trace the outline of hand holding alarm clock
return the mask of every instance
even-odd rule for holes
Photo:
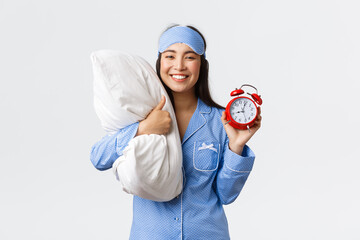
[[[240,89],[236,89],[230,93],[231,96],[238,96],[230,101],[227,105],[225,110],[227,122],[225,124],[229,123],[232,127],[243,130],[248,129],[250,132],[250,127],[253,126],[259,114],[260,114],[258,108],[262,103],[262,100],[257,90],[254,86],[247,84],[243,84]],[[242,87],[250,87],[255,89],[256,93],[246,93],[252,98],[242,95],[245,93]]]

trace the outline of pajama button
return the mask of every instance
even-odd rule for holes
[[[180,219],[176,217],[176,218],[173,219],[177,221]]]

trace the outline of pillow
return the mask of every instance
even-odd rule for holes
[[[183,180],[182,169],[182,149],[174,111],[169,98],[164,88],[152,67],[141,57],[124,53],[114,50],[102,50],[91,53],[94,78],[94,103],[95,111],[101,122],[103,129],[110,134],[116,133],[119,129],[144,119],[160,101],[162,94],[167,99],[163,109],[169,112],[172,119],[172,126],[169,133],[165,135],[150,134],[137,136],[130,140],[122,155],[113,163],[113,171],[125,192],[147,199],[158,201],[169,201],[181,193]]]

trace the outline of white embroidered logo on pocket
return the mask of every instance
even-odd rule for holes
[[[204,143],[202,143],[202,146],[198,148],[198,150],[202,150],[209,149],[213,151],[217,152],[217,149],[213,147],[215,146],[213,144],[207,145]]]

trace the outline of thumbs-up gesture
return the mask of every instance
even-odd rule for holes
[[[139,123],[138,131],[136,135],[136,136],[144,134],[160,134],[160,135],[168,133],[170,129],[172,120],[171,119],[169,112],[161,109],[165,106],[166,99],[163,95],[159,103],[149,114],[144,120]]]

